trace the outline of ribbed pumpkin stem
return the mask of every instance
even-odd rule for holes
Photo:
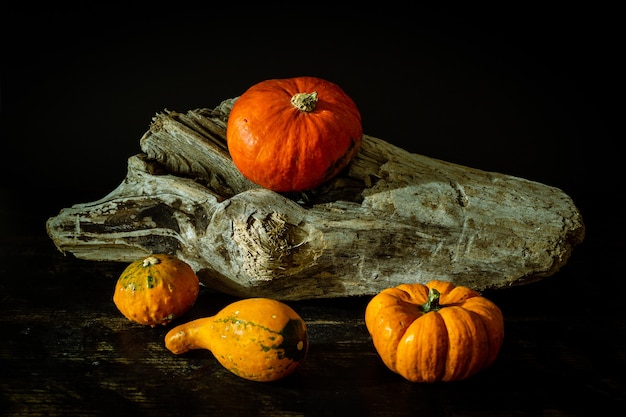
[[[158,264],[161,262],[157,257],[153,256],[149,256],[143,260],[142,265],[144,267],[146,267]]]
[[[440,296],[440,292],[433,288],[429,289],[428,299],[426,303],[422,305],[422,310],[426,313],[430,311],[436,311],[443,307],[439,303]]]
[[[299,110],[305,112],[311,112],[315,109],[318,98],[317,99],[318,93],[314,91],[315,92],[309,93],[297,93],[292,96],[291,100],[291,104]]]

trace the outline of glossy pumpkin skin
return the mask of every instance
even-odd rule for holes
[[[405,284],[383,290],[371,299],[365,310],[365,322],[377,352],[387,367],[412,382],[431,382],[463,380],[490,366],[498,355],[504,336],[504,325],[501,310],[492,302],[468,287],[456,286],[448,282],[434,280],[425,284]]]
[[[274,381],[285,377],[292,373],[306,357],[309,345],[306,325],[303,319],[289,306],[276,300],[265,298],[251,298],[237,301],[225,307],[214,316],[197,319],[173,328],[165,336],[165,347],[175,354],[182,354],[193,349],[209,349],[221,365],[239,377],[253,381],[264,382]]]
[[[167,254],[154,254],[145,258],[132,262],[121,274],[116,284],[113,300],[116,306],[125,317],[134,322],[154,327],[158,325],[166,325],[189,310],[194,304],[199,293],[199,279],[191,267],[186,263],[175,256]]]
[[[234,163],[241,173],[251,181],[265,188],[279,192],[303,191],[314,188],[331,179],[344,169],[358,152],[362,137],[361,115],[354,101],[336,84],[316,77],[298,77],[294,78],[265,80],[251,87],[236,100],[230,113],[226,133],[228,148]]]

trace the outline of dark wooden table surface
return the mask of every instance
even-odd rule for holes
[[[60,254],[46,236],[41,218],[30,216],[32,233],[3,236],[0,246],[2,313],[0,317],[0,415],[13,416],[165,415],[169,416],[234,415],[276,416],[281,415],[321,415],[524,416],[605,416],[626,406],[626,322],[623,274],[617,273],[620,255],[609,230],[592,229],[565,268],[552,277],[531,285],[483,293],[502,307],[506,334],[499,358],[491,367],[466,381],[434,384],[411,384],[386,369],[377,355],[363,322],[363,312],[369,297],[291,302],[291,306],[309,323],[310,355],[293,375],[273,383],[257,383],[240,379],[222,368],[208,351],[196,351],[176,357],[164,348],[164,335],[170,326],[153,328],[133,324],[122,317],[112,302],[113,286],[125,265],[116,263],[95,263]],[[203,292],[184,320],[210,315],[235,299],[225,295]]]
[[[617,141],[607,126],[623,117],[609,101],[623,75],[617,64],[616,14],[589,8],[488,8],[440,9],[424,7],[387,16],[390,4],[361,16],[353,10],[321,7],[288,17],[255,9],[244,18],[242,9],[200,11],[175,6],[134,15],[111,6],[76,10],[58,6],[31,8],[15,3],[1,15],[13,25],[2,25],[2,174],[0,178],[0,410],[1,416],[403,416],[470,417],[591,416],[613,415],[626,408],[626,338],[623,185]],[[483,294],[501,306],[505,320],[505,339],[498,359],[490,368],[466,381],[435,384],[411,384],[383,367],[362,320],[368,297],[290,302],[309,324],[310,354],[297,371],[286,379],[271,383],[252,383],[226,372],[206,350],[175,356],[164,348],[165,328],[141,327],[125,320],[112,303],[114,285],[125,264],[87,262],[58,252],[45,232],[45,220],[71,204],[94,201],[113,189],[125,177],[127,157],[139,152],[138,142],[156,111],[213,107],[262,79],[312,74],[336,82],[351,94],[361,109],[365,133],[390,141],[410,151],[480,169],[515,175],[559,187],[571,196],[582,211],[588,234],[562,270],[541,282]],[[212,314],[234,299],[204,291],[185,320]],[[305,22],[310,30],[293,32]]]

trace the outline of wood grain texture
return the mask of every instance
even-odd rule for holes
[[[156,115],[151,126],[140,140],[142,153],[129,158],[127,177],[116,189],[99,200],[65,208],[47,222],[47,232],[59,250],[87,260],[130,262],[146,254],[160,252],[174,253],[194,267],[205,286],[235,296],[264,296],[287,300],[369,295],[404,282],[426,282],[432,279],[447,280],[479,290],[506,287],[532,282],[553,274],[569,261],[573,248],[583,241],[585,232],[582,216],[572,199],[560,189],[517,177],[471,168],[408,152],[383,140],[365,135],[358,155],[341,175],[324,185],[305,193],[281,194],[258,187],[242,176],[229,158],[225,137],[226,121],[234,99],[226,100],[214,109],[200,109],[181,113],[166,111]]]

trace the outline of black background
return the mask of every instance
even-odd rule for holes
[[[27,195],[19,197],[38,201],[43,194],[60,206],[99,197],[116,186],[125,176],[127,157],[139,152],[139,138],[148,129],[152,116],[165,109],[179,111],[214,106],[264,79],[309,75],[325,78],[340,85],[354,99],[362,112],[364,132],[414,152],[477,168],[521,176],[562,188],[587,210],[593,210],[592,202],[603,196],[618,176],[616,140],[608,128],[618,117],[619,50],[616,11],[582,8],[493,6],[453,8],[416,7],[411,9],[339,8],[318,3],[316,7],[273,6],[203,7],[168,6],[132,11],[111,6],[74,8],[50,7],[3,14],[2,104],[2,134],[5,151],[2,187]]]
[[[65,207],[101,198],[125,179],[127,158],[140,152],[139,141],[155,114],[165,109],[179,111],[216,106],[224,99],[234,97],[263,79],[308,75],[322,77],[339,85],[355,100],[362,114],[364,132],[416,153],[488,171],[496,171],[537,181],[563,189],[581,210],[588,231],[585,240],[565,268],[536,289],[564,296],[539,310],[566,320],[569,311],[584,312],[585,323],[571,323],[569,329],[584,332],[576,337],[578,349],[595,358],[572,366],[613,382],[624,369],[623,275],[624,244],[620,142],[624,135],[618,124],[623,118],[621,31],[616,10],[603,7],[511,5],[399,8],[388,2],[372,7],[339,7],[318,2],[308,5],[279,4],[208,7],[172,3],[136,10],[118,6],[38,7],[2,6],[1,118],[2,158],[0,232],[4,240],[45,235],[45,220]],[[520,291],[504,309],[521,316],[534,308],[523,299],[534,294],[532,288]],[[571,400],[586,407],[580,415],[592,415],[593,401],[607,393],[593,390],[595,398]],[[622,397],[623,381],[612,383],[608,398]],[[19,265],[7,265],[2,272],[7,276],[18,270]],[[536,331],[536,337],[550,339],[548,327]],[[565,395],[552,401],[555,408],[569,401]],[[587,393],[596,386],[590,383],[574,392]],[[535,391],[553,388],[544,380]],[[538,399],[537,410],[551,401]],[[611,314],[610,327],[603,319]],[[567,415],[578,415],[574,406]]]

